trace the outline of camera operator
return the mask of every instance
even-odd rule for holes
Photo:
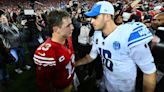
[[[34,12],[30,14],[28,14],[28,12],[25,13],[24,18],[22,21],[25,21],[23,30],[23,36],[24,34],[23,38],[22,38],[25,43],[26,44],[29,51],[30,60],[32,60],[32,58],[37,47],[42,43],[43,43],[46,38],[46,36],[44,36],[49,34],[44,32],[46,31],[44,30],[45,26],[46,26],[45,21],[42,16],[43,12],[41,12],[41,9],[37,9],[35,13],[34,10],[30,10]]]
[[[23,72],[21,68],[23,68],[27,70],[29,70],[31,68],[28,64],[27,66],[27,60],[26,62],[25,56],[23,44],[21,44],[21,39],[20,30],[13,24],[9,23],[7,17],[5,15],[1,15],[1,17],[3,20],[1,22],[1,32],[4,38],[8,41],[10,46],[9,49],[10,54],[15,58],[14,63],[15,67],[14,71],[19,74],[21,74]],[[21,66],[20,63],[18,61],[21,61]]]

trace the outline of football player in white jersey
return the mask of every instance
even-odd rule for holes
[[[90,52],[90,54],[81,59],[76,62],[76,66],[83,65],[89,63],[94,60],[97,56],[99,53],[100,55],[102,60],[103,66],[103,71],[105,86],[108,92],[135,92],[135,87],[137,72],[137,66],[140,68],[143,73],[143,92],[154,92],[156,84],[156,67],[154,63],[154,59],[149,48],[148,43],[152,38],[152,35],[145,25],[139,22],[132,22],[118,26],[114,23],[113,19],[114,13],[114,9],[112,4],[106,1],[100,1],[95,4],[94,5],[90,11],[84,14],[90,17],[91,17],[91,22],[95,30],[92,49]]]

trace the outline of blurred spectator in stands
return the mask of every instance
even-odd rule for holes
[[[153,38],[149,45],[150,45],[150,47],[151,49],[160,42],[160,38],[156,35],[155,34],[156,31],[152,28],[152,22],[151,24],[152,20],[152,16],[150,15],[146,15],[148,14],[144,15],[143,23],[146,25],[149,30],[153,35]]]
[[[123,22],[125,23],[129,22],[131,15],[131,13],[127,12],[123,12],[122,16],[123,18]]]
[[[153,38],[152,43],[155,43],[152,45],[154,45],[152,49],[153,55],[155,59],[157,62],[158,66],[162,64],[163,64],[163,57],[162,59],[164,50],[163,47],[164,49],[164,13],[162,12],[154,16],[152,23],[152,27],[155,32],[155,35],[159,37],[159,39],[154,39]],[[160,68],[162,67],[159,67],[160,71],[161,69]],[[162,70],[163,72],[163,67]]]
[[[155,34],[155,32],[151,27],[152,16],[150,15],[145,14],[144,17],[143,21],[142,22],[148,27],[152,34]]]
[[[116,25],[120,25],[123,24],[123,16],[119,14],[117,14],[116,16],[115,14],[114,21],[116,24]]]
[[[156,29],[156,35],[160,37],[159,38],[161,39],[161,42],[164,42],[164,35],[163,37],[164,33],[163,30],[164,32],[164,12],[162,12],[160,13],[155,15],[152,22],[152,27],[155,31]]]

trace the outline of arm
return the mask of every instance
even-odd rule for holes
[[[144,45],[139,45],[133,48],[132,49],[132,53],[131,53],[133,57],[133,59],[135,62],[139,67],[144,74],[143,77],[143,92],[154,92],[156,84],[156,67],[154,63],[154,60],[150,51],[150,49],[147,44],[145,47]],[[136,48],[138,49],[135,49]],[[141,50],[138,50],[139,49]]]
[[[154,62],[154,59],[152,55],[151,51],[149,47],[148,42],[150,42],[152,38],[152,35],[145,25],[141,23],[135,24],[136,23],[132,24],[134,28],[132,29],[136,29],[138,26],[138,25],[142,26],[142,33],[143,31],[144,35],[139,36],[133,39],[131,39],[131,37],[135,37],[131,35],[135,33],[134,32],[133,30],[129,38],[130,39],[129,43],[130,55],[134,62],[141,70],[144,73],[143,78],[143,87],[144,91],[142,92],[154,92],[155,87],[156,83],[156,66]],[[137,32],[140,34],[140,33],[138,30]]]
[[[94,43],[96,42],[93,42],[92,48],[89,54],[86,55],[86,56],[81,59],[77,61],[76,60],[75,66],[78,66],[90,63],[91,62],[95,59],[96,59],[96,58],[98,54],[97,49]]]
[[[144,74],[143,77],[143,92],[154,92],[156,85],[156,76],[157,78],[156,73],[157,72],[149,74]]]
[[[94,59],[89,56],[91,55],[87,55],[81,59],[77,61],[76,60],[75,66],[79,66],[82,65],[87,64],[93,61]]]

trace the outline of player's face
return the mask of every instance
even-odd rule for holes
[[[67,17],[69,18],[63,18],[63,23],[60,29],[60,35],[65,38],[66,38],[72,35],[73,30],[74,28],[72,24],[71,18]]]
[[[104,15],[101,14],[97,16],[92,18],[91,20],[91,24],[92,24],[95,30],[103,30],[103,29],[105,25]]]

